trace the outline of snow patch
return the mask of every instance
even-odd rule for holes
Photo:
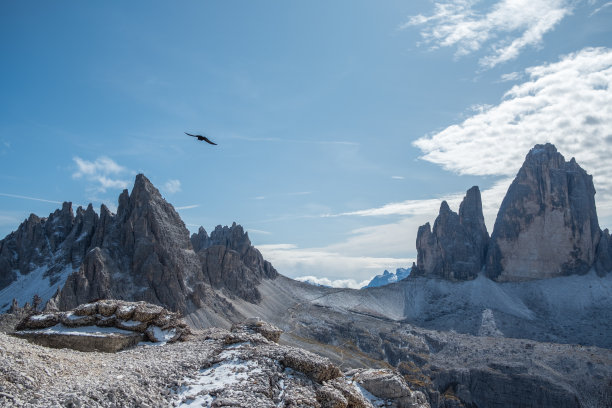
[[[20,306],[22,306],[27,302],[31,302],[34,295],[38,295],[42,300],[41,306],[51,299],[59,287],[64,285],[68,277],[73,271],[72,266],[66,266],[60,273],[56,283],[52,285],[49,277],[44,277],[44,274],[51,268],[46,265],[37,268],[26,274],[22,274],[18,271],[15,271],[17,275],[17,279],[9,285],[0,291],[0,312],[4,312],[9,309],[13,298],[17,299]]]
[[[165,343],[172,339],[176,334],[176,329],[164,330],[157,326],[153,326],[153,330],[155,338],[160,340],[160,343]]]
[[[177,398],[179,401],[179,407],[210,407],[214,399],[209,393],[231,386],[235,385],[248,379],[249,375],[262,372],[255,361],[232,360],[218,363],[206,369],[199,370],[198,374],[193,378],[184,377],[185,384],[177,393]]]
[[[124,326],[129,327],[134,327],[138,326],[142,324],[142,322],[138,321],[130,320],[126,320],[128,321],[123,321],[120,323]]]
[[[105,337],[109,334],[133,334],[133,332],[112,327],[85,326],[70,328],[65,326],[60,323],[54,326],[42,329],[22,330],[26,333],[49,334],[56,334],[80,336]]]

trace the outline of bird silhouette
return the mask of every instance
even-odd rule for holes
[[[200,141],[204,141],[212,145],[217,145],[217,144],[213,142],[205,136],[200,135],[196,135],[185,132],[184,132],[186,135],[197,138],[199,142]]]

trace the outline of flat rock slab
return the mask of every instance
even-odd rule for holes
[[[67,348],[85,352],[91,352],[95,351],[113,353],[131,347],[135,346],[145,337],[140,333],[98,333],[76,334],[52,332],[48,333],[37,331],[22,331],[13,333],[14,336],[23,338],[33,343],[44,346],[54,348]]]

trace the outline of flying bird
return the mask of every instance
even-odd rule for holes
[[[199,142],[200,141],[204,141],[212,145],[217,145],[217,144],[208,139],[206,136],[190,134],[191,133],[184,132],[186,135],[197,138]]]

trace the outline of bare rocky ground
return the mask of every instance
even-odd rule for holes
[[[280,317],[266,316],[285,331],[280,341],[285,344],[296,345],[329,358],[344,369],[351,367],[395,367],[402,373],[412,389],[421,390],[429,396],[431,407],[450,407],[454,400],[455,406],[476,407],[612,407],[612,349],[592,346],[562,344],[501,336],[495,313],[482,313],[479,323],[482,329],[479,336],[449,330],[445,331],[425,329],[400,320],[395,320],[338,307],[321,305],[311,301],[296,302]],[[262,307],[257,311],[265,316],[268,310]],[[279,302],[284,301],[278,294],[274,299]]]
[[[141,346],[117,353],[82,352],[66,349],[52,349],[30,343],[23,339],[0,333],[0,407],[149,407],[172,406],[232,407],[362,407],[389,406],[423,408],[430,407],[423,393],[410,390],[401,376],[394,370],[354,370],[344,373],[327,359],[298,348],[279,345],[275,341],[280,333],[277,329],[262,322],[246,325],[238,325],[229,330],[215,328],[195,331],[189,341],[158,346]],[[4,317],[4,328],[9,327]]]

